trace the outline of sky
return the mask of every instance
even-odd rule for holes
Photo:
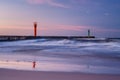
[[[38,26],[38,35],[41,36],[45,36],[43,35],[50,36],[83,36],[87,35],[87,30],[90,29],[91,31],[91,35],[93,35],[97,37],[120,37],[120,0],[0,0],[0,35],[33,35],[33,23],[36,22],[37,22]]]

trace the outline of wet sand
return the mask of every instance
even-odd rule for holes
[[[110,75],[106,74],[90,74],[82,73],[68,72],[49,72],[35,71],[28,71],[16,70],[4,69],[0,69],[0,80],[120,80],[120,75],[114,75],[108,74]]]

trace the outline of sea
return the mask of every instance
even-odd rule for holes
[[[45,38],[42,38],[38,39],[26,40],[14,41],[0,42],[0,68],[12,69],[21,70],[39,71],[43,71],[62,72],[75,72],[86,73],[105,74],[120,74],[120,39],[112,39],[108,40],[107,38],[103,38],[87,39],[53,39]],[[36,62],[35,68],[33,68],[33,62]]]

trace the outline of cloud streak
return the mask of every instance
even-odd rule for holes
[[[86,5],[90,4],[90,2],[93,6],[93,4],[97,4],[96,3],[92,1],[92,4],[91,1],[92,0],[65,0],[69,3],[65,4],[64,2],[66,1],[60,2],[57,1],[59,0],[28,0],[26,1],[30,4],[42,5],[40,4],[47,4],[51,6],[62,8],[70,8],[77,5],[81,6],[82,5]]]
[[[70,8],[68,6],[61,3],[55,2],[57,0],[27,0],[28,3],[33,4],[38,4],[36,5],[44,4],[48,4],[48,5],[57,7],[64,8]]]

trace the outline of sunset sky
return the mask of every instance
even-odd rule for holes
[[[45,35],[65,35],[69,36],[74,35],[78,36],[78,35],[82,36],[83,35],[87,35],[87,30],[90,29],[91,29],[92,33],[92,35],[95,35],[97,37],[120,37],[120,0],[0,0],[0,35],[33,35],[33,22],[37,22],[38,24],[38,35],[42,36]]]

